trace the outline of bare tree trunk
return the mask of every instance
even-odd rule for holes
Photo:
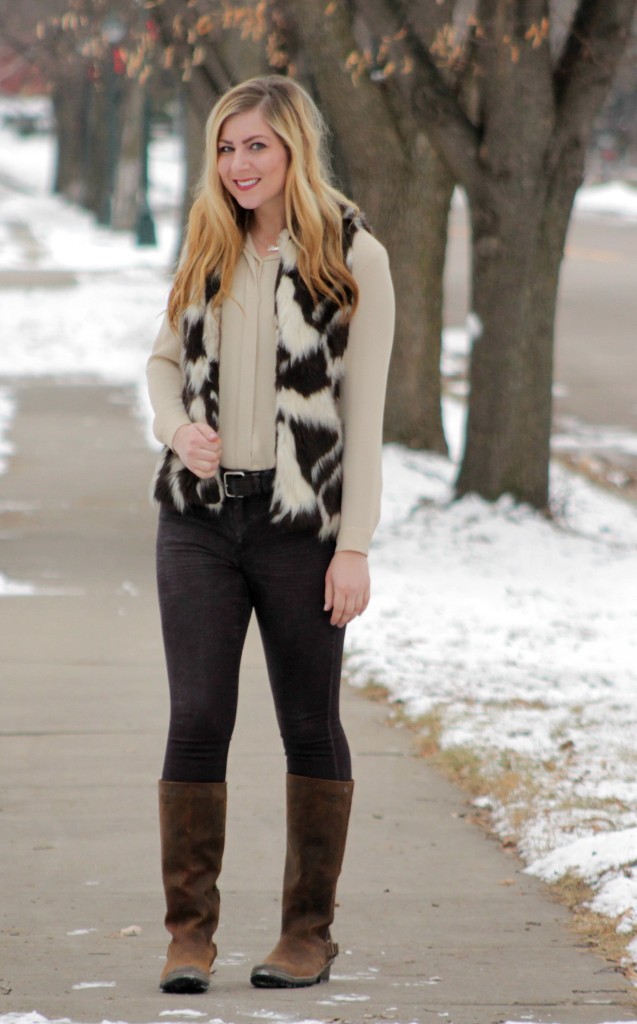
[[[107,99],[103,88],[94,88],[92,95],[92,100],[88,116],[88,137],[85,170],[85,206],[94,213],[98,212],[107,188],[106,180],[108,171],[107,105]]]
[[[542,465],[539,480],[535,478],[536,453],[533,449],[533,435],[519,435],[518,424],[523,393],[529,384],[525,374],[525,352],[529,354],[529,344],[524,341],[529,325],[531,282],[531,271],[535,268],[540,212],[522,193],[524,217],[487,216],[485,206],[472,210],[473,242],[472,307],[479,319],[482,330],[473,347],[470,372],[471,395],[469,405],[465,453],[457,484],[458,494],[474,491],[492,500],[505,492],[530,500],[541,506],[546,504],[546,474]],[[490,221],[498,225],[496,230],[489,226]]]
[[[583,171],[583,153],[561,167],[552,182],[545,179],[538,186],[539,195],[532,197],[521,190],[517,201],[525,217],[509,218],[488,216],[484,207],[473,211],[473,307],[480,319],[482,332],[473,349],[471,361],[471,389],[465,453],[456,488],[459,495],[474,491],[493,501],[506,492],[541,509],[548,507],[555,309],[565,238],[574,195]],[[495,221],[499,224],[497,234],[484,228]]]
[[[54,192],[64,196],[72,202],[83,203],[86,195],[86,172],[89,126],[88,121],[90,108],[92,87],[84,66],[74,67],[66,76],[60,76],[55,84],[52,97],[56,123],[56,139],[57,147]]]
[[[115,73],[112,67],[112,58],[108,59],[103,78],[97,83],[93,92],[88,121],[88,140],[85,179],[86,183],[85,205],[95,214],[101,223],[110,225],[122,133],[122,111],[127,85],[123,75]]]
[[[112,227],[116,230],[131,231],[135,226],[137,217],[142,154],[142,124],[144,101],[144,90],[138,81],[128,82],[122,98],[121,115],[122,122],[121,141],[115,173],[112,215]]]
[[[582,147],[562,162],[547,183],[546,196],[530,273],[530,297],[523,352],[523,372],[526,382],[517,411],[517,434],[528,438],[528,446],[534,453],[534,479],[523,480],[522,498],[541,508],[547,506],[549,493],[549,476],[555,320],[560,271],[574,196],[583,178],[586,151]]]
[[[550,430],[550,410],[543,399],[547,383],[528,371],[538,353],[537,340],[530,334],[534,276],[538,268],[542,239],[541,229],[547,189],[545,160],[553,124],[553,101],[548,43],[535,49],[523,44],[529,25],[514,8],[516,4],[502,5],[496,0],[479,0],[476,17],[485,35],[485,45],[478,55],[479,114],[484,124],[480,150],[481,174],[470,195],[472,226],[472,306],[483,328],[471,355],[471,385],[465,452],[456,488],[459,495],[473,490],[492,501],[505,492],[543,508],[548,502],[548,466],[542,441],[547,410]],[[529,0],[528,18],[541,16],[548,0]],[[503,38],[520,49],[517,58],[513,60]],[[527,117],[518,118],[524,98]]]
[[[205,145],[204,132],[207,117],[221,91],[201,68],[196,68],[190,81],[185,84],[182,92],[183,102],[186,175],[185,188],[182,206],[182,231],[186,225],[196,186],[202,173]]]
[[[450,202],[454,184],[448,172],[424,137],[420,136],[417,143],[420,154],[397,187],[388,214],[390,222],[385,224],[383,238],[388,249],[396,290],[396,336],[389,374],[385,420],[385,436],[389,440],[446,454],[447,448],[442,423],[440,370],[443,299],[443,276]]]

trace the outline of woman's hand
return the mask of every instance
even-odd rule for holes
[[[357,551],[338,551],[333,557],[325,576],[325,598],[324,611],[332,611],[330,623],[342,628],[355,617],[363,613],[369,603],[370,595],[370,581],[367,556]]]
[[[172,448],[187,468],[195,475],[201,479],[211,479],[215,474],[221,462],[221,440],[215,431],[207,424],[197,423],[180,426],[173,437]]]

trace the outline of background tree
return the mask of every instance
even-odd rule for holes
[[[125,47],[139,32],[143,11],[142,6],[98,0],[24,0],[18,6],[9,0],[0,0],[0,35],[40,68],[48,82],[56,121],[57,153],[54,183],[54,191],[99,213],[110,202],[115,183],[122,128],[129,94],[133,88],[124,57]],[[117,38],[111,34],[116,28]]]
[[[459,30],[450,20],[432,47],[425,47],[405,4],[401,6],[400,33],[382,3],[365,7],[372,24],[381,24],[392,42],[386,59],[393,62],[407,55],[414,64],[411,74],[395,81],[394,89],[405,94],[414,115],[469,198],[472,232],[472,306],[482,327],[471,354],[469,409],[465,452],[457,483],[458,495],[473,491],[492,501],[506,492],[541,509],[547,506],[555,309],[560,268],[574,194],[583,180],[587,147],[596,115],[604,101],[628,39],[637,6],[635,0],[581,0],[574,6],[563,43],[555,52],[551,47],[551,19],[565,14],[565,4],[551,5],[548,0],[478,0],[465,22],[470,28],[468,44],[473,80],[467,101],[449,88],[431,52],[451,60],[466,59],[467,48],[458,44]]]

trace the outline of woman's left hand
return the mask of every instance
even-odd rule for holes
[[[333,557],[325,576],[325,598],[324,611],[332,611],[330,623],[342,628],[354,618],[364,612],[370,600],[370,580],[367,556],[357,551],[338,551]]]

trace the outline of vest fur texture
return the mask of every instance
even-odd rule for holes
[[[349,330],[336,303],[324,298],[315,302],[297,270],[297,248],[287,234],[282,240],[275,292],[276,350],[276,454],[274,486],[271,505],[272,521],[293,529],[312,529],[323,539],[335,537],[339,529],[342,480],[343,427],[339,409],[339,396]],[[219,419],[220,308],[212,309],[212,300],[219,287],[219,278],[213,275],[208,281],[203,299],[187,308],[181,319],[183,391],[183,404],[192,422],[205,422],[217,431]],[[189,471],[175,453],[165,448],[154,481],[154,498],[180,511],[204,507],[213,513],[221,510],[225,497],[219,473],[210,480],[201,480]],[[351,250],[356,231],[365,225],[361,216],[349,209],[343,211],[343,253],[347,265],[351,270]]]

